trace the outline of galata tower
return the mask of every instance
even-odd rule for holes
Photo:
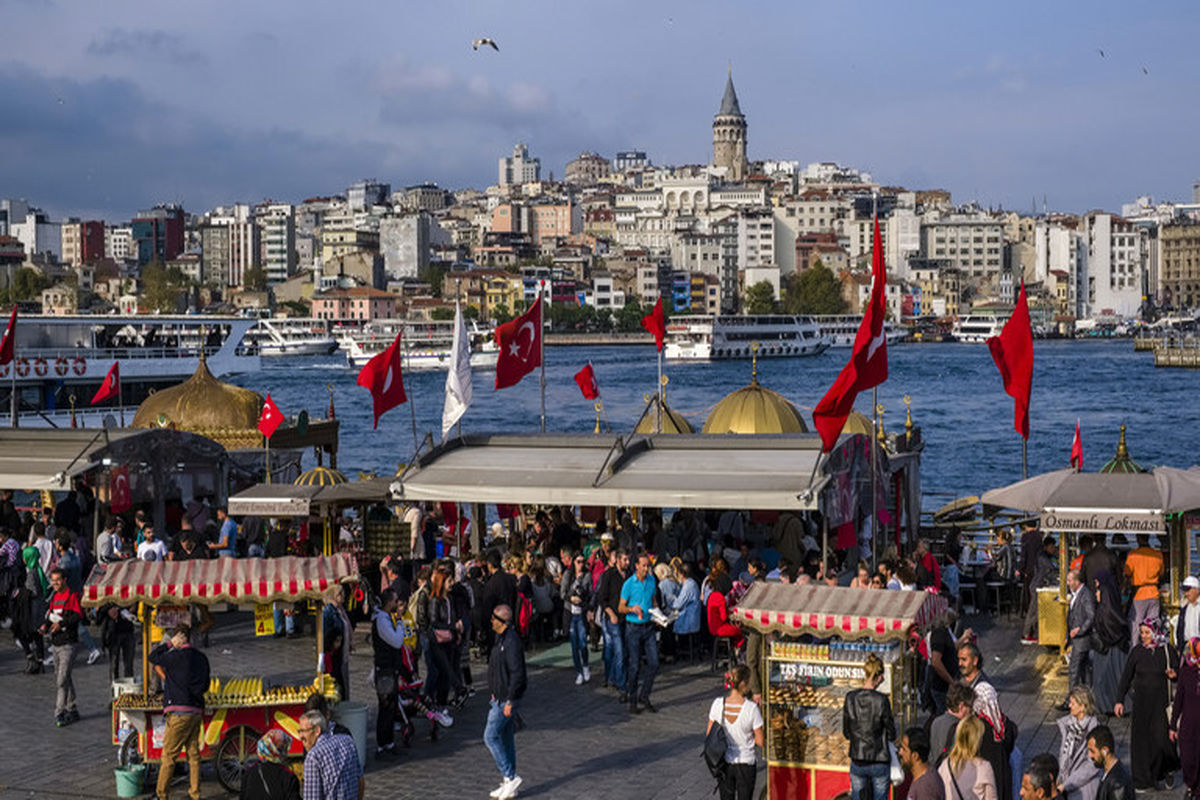
[[[747,123],[740,109],[730,70],[720,108],[713,121],[713,166],[727,168],[727,176],[730,181],[740,181],[745,178],[747,170],[746,146],[747,142]]]

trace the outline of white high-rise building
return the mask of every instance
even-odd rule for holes
[[[1124,218],[1102,212],[1091,212],[1084,217],[1084,244],[1086,248],[1086,283],[1080,282],[1079,294],[1086,299],[1086,317],[1106,316],[1133,317],[1139,313],[1142,305],[1146,265],[1147,248],[1146,244],[1147,232]]]
[[[295,241],[296,235],[294,209],[292,205],[284,203],[267,203],[258,206],[253,213],[259,230],[260,242],[260,264],[265,271],[268,284],[282,283],[296,272],[296,258]]]
[[[105,254],[114,261],[121,262],[135,257],[135,249],[133,241],[132,227],[128,225],[115,226],[105,225]]]
[[[523,143],[516,143],[511,157],[498,159],[498,184],[502,187],[532,183],[540,181],[540,159],[529,156],[528,146]]]
[[[223,264],[211,264],[205,261],[205,275],[227,287],[242,287],[246,270],[259,266],[261,239],[260,230],[256,223],[253,208],[247,204],[236,204],[231,207],[219,207],[212,212],[208,224],[212,226],[223,226],[229,230],[224,244],[227,261]]]

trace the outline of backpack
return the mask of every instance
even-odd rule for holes
[[[713,724],[706,736],[702,753],[705,762],[711,774],[718,782],[718,788],[725,779],[728,765],[725,759],[728,749],[728,740],[724,725],[725,717],[725,701],[723,698],[721,721]],[[714,787],[714,793],[718,790]]]
[[[523,638],[529,634],[531,624],[533,615],[533,606],[531,600],[523,593],[518,592],[518,608],[516,624],[518,635]]]

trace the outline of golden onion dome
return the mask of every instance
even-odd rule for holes
[[[874,429],[872,420],[856,410],[852,410],[849,415],[842,429],[841,434],[850,435],[860,434],[869,436],[873,435]]]
[[[760,345],[756,342],[751,344],[752,358],[752,379],[750,385],[729,394],[716,405],[703,426],[702,434],[754,434],[807,433],[808,428],[794,405],[781,395],[760,385],[757,379],[757,353]]]
[[[663,402],[662,411],[661,434],[692,434],[694,430],[690,423],[678,412],[673,409],[667,404]],[[643,413],[634,429],[635,434],[654,434],[658,425],[658,408],[659,396],[656,394],[651,396]]]
[[[319,466],[302,473],[294,482],[294,485],[319,486],[329,486],[345,483],[349,481],[343,473],[335,469]]]
[[[202,357],[194,374],[185,382],[154,393],[141,403],[131,425],[136,428],[172,428],[189,431],[239,430],[255,429],[263,406],[263,397],[256,392],[219,381],[211,374]]]
[[[1126,443],[1126,428],[1123,423],[1120,427],[1119,440],[1116,452],[1113,458],[1100,468],[1099,473],[1114,473],[1135,474],[1147,471],[1131,459]]]

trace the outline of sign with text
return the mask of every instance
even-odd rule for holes
[[[1040,515],[1040,528],[1045,531],[1057,531],[1079,533],[1099,533],[1154,534],[1166,532],[1166,525],[1162,513],[1149,511],[1113,511],[1068,509],[1062,510],[1048,509]]]
[[[275,634],[274,608],[272,604],[256,604],[254,614],[255,632],[256,636],[269,636]]]
[[[777,662],[780,677],[787,681],[797,681],[804,682],[812,679],[848,682],[860,685],[865,678],[865,671],[859,663],[798,661],[800,662]],[[879,691],[890,695],[890,684],[891,670],[885,665],[883,681],[879,687]]]

